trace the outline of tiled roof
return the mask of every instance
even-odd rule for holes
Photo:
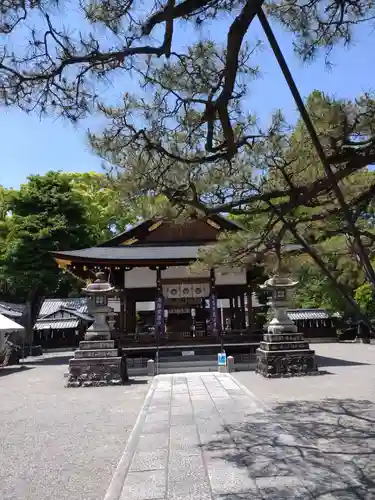
[[[22,316],[22,312],[15,310],[9,307],[4,305],[5,304],[0,304],[0,314],[2,314],[8,317],[15,318],[19,318]]]
[[[46,320],[50,320],[52,321],[61,319],[61,318],[54,316],[54,315],[60,311],[66,313],[68,313],[68,320],[69,318],[70,317],[77,318],[81,319],[85,321],[93,321],[93,317],[87,313],[83,313],[71,308],[60,307],[58,310],[48,314],[44,316],[39,316],[38,322],[39,321]],[[65,319],[66,319],[65,315],[61,317]]]
[[[87,314],[87,299],[84,297],[76,297],[78,298],[55,299],[45,299],[44,303],[43,303],[39,314],[39,318],[50,315],[61,309],[71,309],[83,314]]]
[[[311,320],[324,319],[328,319],[334,316],[337,316],[337,314],[331,314],[324,309],[291,309],[286,312],[288,316],[292,321],[303,320]]]
[[[9,317],[21,317],[25,306],[24,304],[17,304],[5,302],[0,302],[0,313],[5,315]]]
[[[196,246],[148,246],[100,247],[95,247],[72,251],[53,252],[57,258],[72,258],[85,260],[85,259],[101,261],[106,260],[111,261],[138,261],[159,260],[161,261],[178,259],[183,260],[193,260],[197,259],[199,250],[203,246]]]
[[[81,312],[76,310],[74,310],[67,308],[63,308],[64,311],[66,311],[79,318],[86,321],[93,321],[93,317],[90,314]],[[87,305],[86,308],[87,310]]]
[[[77,319],[61,319],[54,321],[52,320],[48,321],[42,320],[38,320],[34,327],[37,330],[48,330],[53,329],[51,330],[64,329],[72,329],[77,328],[79,324],[79,320]]]

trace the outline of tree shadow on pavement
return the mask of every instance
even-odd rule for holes
[[[277,405],[273,411],[253,413],[242,417],[242,424],[239,415],[232,418],[233,423],[224,426],[222,435],[217,439],[202,443],[204,453],[208,455],[214,466],[224,461],[237,469],[247,469],[247,474],[256,481],[258,498],[270,500],[293,499],[350,500],[354,499],[369,500],[375,498],[375,405],[369,401],[358,401],[351,399],[328,399],[317,402],[305,401],[289,402]],[[246,499],[246,494],[237,498]]]

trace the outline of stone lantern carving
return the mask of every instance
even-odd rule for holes
[[[115,349],[115,341],[111,340],[110,327],[107,319],[111,314],[112,309],[108,305],[108,299],[114,291],[114,289],[107,280],[104,273],[98,273],[95,281],[83,289],[83,293],[89,297],[88,304],[88,311],[93,316],[94,320],[93,324],[86,333],[84,341],[80,342],[79,349],[75,351],[74,358],[69,360],[69,370],[67,387],[117,385],[121,384],[127,380],[127,369],[126,358],[117,347]]]
[[[269,324],[260,346],[257,350],[257,372],[266,377],[282,377],[306,375],[318,374],[315,357],[315,352],[309,348],[309,344],[304,338],[304,334],[297,331],[297,327],[287,314],[290,292],[299,283],[287,277],[276,275],[266,281],[261,287],[270,293],[270,298],[268,304],[273,312],[273,317]]]

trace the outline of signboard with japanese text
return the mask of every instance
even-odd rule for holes
[[[218,310],[217,305],[217,301],[216,294],[211,292],[209,300],[210,308],[210,325],[212,334],[216,336],[218,328],[217,319]]]
[[[156,300],[155,303],[155,323],[156,331],[157,335],[164,335],[164,322],[165,324],[164,317],[164,297],[161,295],[159,295]]]

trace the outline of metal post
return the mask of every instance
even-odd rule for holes
[[[155,332],[156,334],[156,354],[155,358],[156,364],[156,375],[160,374],[159,373],[159,341],[160,329],[160,325],[157,325],[156,328]]]

